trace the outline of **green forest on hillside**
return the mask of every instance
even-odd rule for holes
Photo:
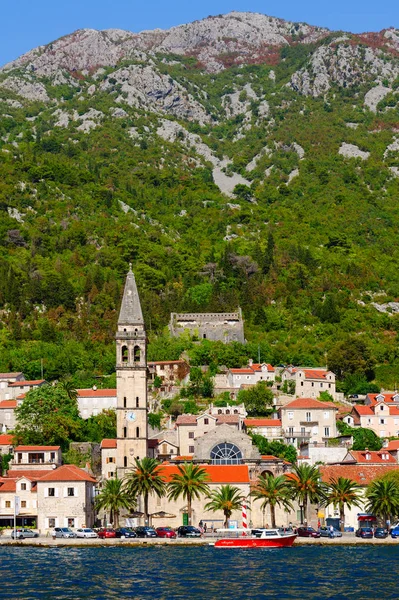
[[[283,60],[274,69],[276,79],[270,79],[270,65],[235,66],[218,74],[206,74],[196,67],[194,59],[175,57],[171,65],[160,56],[155,61],[161,72],[168,73],[198,99],[200,89],[208,94],[204,105],[214,122],[209,125],[181,122],[190,132],[199,134],[218,157],[228,156],[231,169],[250,180],[250,186],[237,186],[235,202],[242,208],[233,209],[213,181],[211,163],[195,168],[196,152],[183,138],[169,143],[155,135],[160,116],[140,108],[122,105],[128,116],[117,120],[109,115],[119,88],[80,99],[80,87],[58,86],[44,80],[49,95],[62,104],[62,110],[84,114],[93,107],[105,114],[100,126],[87,133],[77,130],[78,122],[71,121],[67,128],[55,127],[55,105],[24,101],[22,109],[5,102],[20,97],[0,87],[0,371],[23,370],[27,377],[40,377],[42,358],[45,377],[51,380],[71,374],[77,386],[91,384],[94,376],[111,375],[114,370],[114,335],[122,289],[129,262],[133,265],[149,332],[149,359],[176,359],[186,349],[194,363],[240,366],[250,357],[275,364],[325,365],[346,347],[358,357],[342,373],[342,379],[355,373],[386,388],[396,387],[399,380],[398,315],[378,312],[371,302],[399,301],[398,202],[399,182],[387,167],[399,165],[396,154],[383,155],[399,122],[395,94],[385,97],[374,114],[363,107],[365,85],[331,89],[327,97],[303,97],[285,85],[294,71],[304,64],[315,47],[297,46],[282,50]],[[170,340],[165,331],[171,311],[229,311],[242,306],[248,345],[198,344],[189,339]],[[251,100],[251,126],[239,140],[235,136],[243,121],[241,114],[227,119],[220,96],[248,84],[269,103],[270,116],[266,124],[258,119],[259,102]],[[345,158],[337,153],[343,140],[371,154],[367,161]],[[244,168],[264,148],[268,148],[250,173]],[[295,142],[306,151],[302,161],[291,145]],[[127,132],[134,127],[139,137],[132,139]],[[289,182],[289,173],[299,168],[299,174]],[[81,86],[97,82],[87,76]],[[269,178],[263,173],[273,165]],[[108,378],[99,381],[108,388]]]

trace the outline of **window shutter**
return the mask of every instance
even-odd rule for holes
[[[59,497],[59,490],[57,486],[55,489],[55,497]]]
[[[45,488],[44,493],[44,497],[48,497],[48,488]]]
[[[67,487],[64,487],[63,490],[63,497],[67,497]]]
[[[78,487],[74,487],[74,496],[76,496],[77,498],[78,494]]]

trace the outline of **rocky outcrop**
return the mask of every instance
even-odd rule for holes
[[[109,91],[118,85],[121,93],[117,98],[117,103],[124,103],[139,108],[148,108],[157,112],[164,112],[185,119],[205,123],[210,121],[210,117],[206,113],[205,109],[179,84],[168,76],[160,73],[154,66],[136,64],[114,71],[100,86],[100,90]]]
[[[338,152],[341,155],[347,158],[359,158],[363,160],[367,160],[370,156],[370,152],[363,151],[355,145],[346,143],[342,143],[342,144]]]
[[[303,94],[317,97],[325,93],[330,89],[332,84],[336,84],[342,87],[348,87],[377,80],[387,79],[391,81],[396,78],[399,73],[399,66],[394,62],[385,60],[384,53],[380,50],[358,45],[353,45],[343,42],[337,44],[333,42],[327,46],[321,46],[312,55],[308,65],[292,75],[290,84],[293,89]],[[369,96],[370,103],[373,96]]]

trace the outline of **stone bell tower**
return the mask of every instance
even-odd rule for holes
[[[117,389],[117,456],[116,460],[117,476],[121,478],[133,467],[135,458],[143,459],[147,454],[147,374],[146,351],[146,332],[135,278],[130,266],[126,281],[118,322],[116,337],[116,367]]]

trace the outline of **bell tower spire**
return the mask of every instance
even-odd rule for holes
[[[116,337],[117,410],[117,459],[116,463],[118,477],[123,477],[126,471],[132,468],[135,458],[141,459],[147,455],[147,373],[146,350],[146,336],[145,325],[135,278],[130,265],[125,284],[118,322]]]

